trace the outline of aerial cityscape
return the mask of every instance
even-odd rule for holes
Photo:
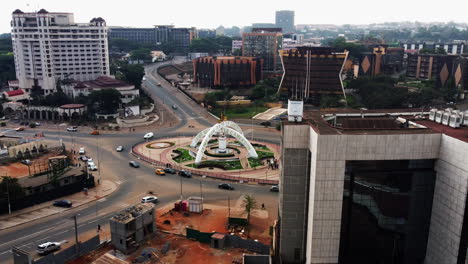
[[[144,1],[125,5],[85,1],[80,5],[55,1],[9,2],[0,19],[0,263],[29,264],[128,264],[133,263],[232,264],[468,264],[468,22],[465,3],[447,13],[447,7],[424,7],[399,0],[378,12],[376,4],[362,0],[362,8],[339,6],[336,2],[312,4],[294,0],[288,4],[239,1],[230,7],[223,2],[204,0],[169,4]]]

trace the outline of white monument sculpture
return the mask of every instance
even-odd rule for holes
[[[218,138],[219,146],[219,151],[226,151],[227,143],[225,135],[229,135],[237,139],[239,143],[243,145],[248,151],[248,157],[258,158],[258,154],[251,144],[245,137],[240,127],[235,123],[231,121],[224,121],[217,124],[198,133],[193,139],[190,146],[195,148],[200,141],[202,142],[198,148],[196,157],[195,164],[199,164],[201,161],[208,143],[212,136],[218,133],[221,133],[221,137]]]

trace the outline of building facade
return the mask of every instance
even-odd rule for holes
[[[123,39],[142,44],[152,44],[154,45],[157,41],[156,36],[156,32],[154,28],[136,28],[116,27],[109,27],[109,39]]]
[[[242,55],[248,57],[261,57],[264,61],[263,67],[264,66],[263,70],[268,71],[277,71],[281,70],[281,62],[278,54],[282,47],[282,34],[280,29],[274,28],[254,28],[251,33],[243,33],[242,45]]]
[[[262,67],[263,59],[252,57],[214,57],[204,57],[193,60],[194,78],[194,82],[198,84],[201,87],[229,87],[252,86],[262,79]]]
[[[464,41],[461,41],[457,42],[447,43],[425,42],[400,43],[400,46],[404,48],[405,52],[407,50],[420,50],[424,48],[424,49],[435,50],[439,48],[443,48],[446,52],[448,54],[456,55],[458,54],[459,55],[464,53],[465,46],[465,42]]]
[[[73,13],[50,13],[43,9],[34,13],[25,13],[20,10],[15,10],[12,15],[12,37],[16,74],[18,81],[18,87],[30,93],[33,87],[38,87],[43,94],[49,94],[56,91],[56,84],[58,79],[72,79],[80,81],[91,80],[103,75],[110,75],[109,62],[107,30],[106,22],[101,18],[94,18],[88,23],[75,23]]]
[[[200,38],[216,38],[216,30],[206,29],[200,29],[198,30],[197,31],[197,37]]]
[[[294,20],[295,16],[295,12],[290,10],[282,10],[280,11],[276,11],[275,20],[276,27],[281,28],[282,28],[284,34],[285,33],[291,33],[295,32],[295,24]]]
[[[306,46],[288,50],[282,50],[280,53],[284,71],[279,90],[280,96],[288,98],[296,98],[304,101],[308,103],[318,104],[322,95],[340,95],[345,96],[345,93],[341,78],[344,64],[347,58],[348,52],[338,53],[332,52],[332,49],[327,47],[304,47]]]
[[[407,71],[406,76],[419,79],[424,79],[428,80],[433,79],[437,80],[438,86],[443,86],[447,81],[451,75],[453,71],[453,63],[459,57],[456,55],[450,55],[428,54],[408,54],[407,65]]]
[[[421,117],[421,112],[395,111],[305,111],[303,123],[283,122],[282,133],[282,172],[280,178],[279,230],[277,249],[282,263],[446,263],[451,264],[466,263],[468,236],[467,197],[468,183],[468,142],[464,135],[468,128],[452,128]]]
[[[400,72],[403,68],[403,62],[404,52],[403,48],[394,48],[381,45],[382,46],[375,47],[372,52],[366,52],[362,53],[359,59],[359,76],[374,76],[382,74],[391,75]]]

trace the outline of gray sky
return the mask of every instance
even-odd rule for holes
[[[30,0],[8,0],[2,2],[0,12],[0,33],[10,32],[11,12],[18,8],[24,11],[34,11],[43,8],[50,11],[74,12],[76,22],[88,22],[91,18],[100,16],[104,18],[109,26],[121,26],[148,27],[158,24],[173,24],[177,26],[195,26],[199,28],[214,28],[220,25],[229,26],[244,26],[256,22],[274,22],[274,11],[284,9],[296,10],[296,24],[364,24],[389,21],[420,21],[424,22],[437,21],[443,21],[468,22],[468,0],[455,0],[444,2],[396,0],[382,2],[367,0],[344,1],[334,0],[191,0],[116,0],[112,1],[96,0]]]

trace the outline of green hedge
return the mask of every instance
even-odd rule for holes
[[[173,158],[174,161],[178,163],[184,162],[187,161],[194,160],[194,158],[190,155],[189,150],[180,148],[177,149],[172,151],[177,154],[178,154],[177,156]]]
[[[206,168],[213,167],[225,170],[236,170],[243,169],[243,168],[239,160],[236,160],[232,161],[203,161],[198,165],[192,164],[188,165],[189,167],[200,168]]]

